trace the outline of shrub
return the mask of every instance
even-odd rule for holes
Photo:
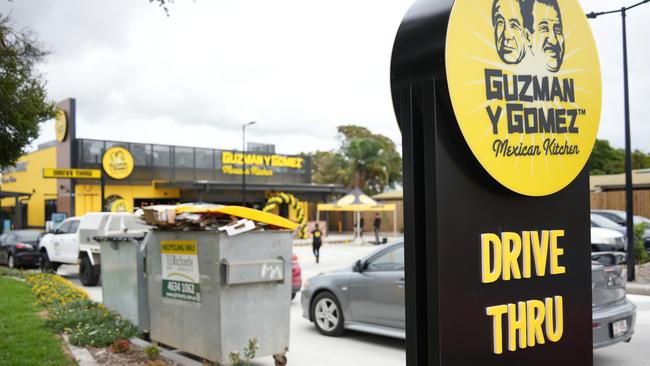
[[[128,339],[138,335],[138,330],[131,322],[117,314],[106,309],[103,305],[94,303],[94,306],[82,311],[65,311],[55,313],[60,316],[58,319],[51,315],[54,322],[67,325],[64,329],[69,335],[69,339],[72,344],[80,346],[90,345],[98,347],[104,347],[109,345],[118,339]]]
[[[57,332],[69,334],[69,339],[72,344],[79,346],[91,345],[98,347],[108,346],[119,339],[128,339],[138,334],[137,328],[127,320],[116,313],[110,311],[102,304],[96,303],[90,300],[86,292],[77,288],[68,281],[55,275],[49,274],[27,275],[27,282],[32,286],[32,290],[38,303],[48,308],[49,316],[45,323],[50,328]]]
[[[647,263],[650,259],[648,254],[644,245],[644,233],[647,228],[647,223],[639,223],[634,226],[634,234],[635,256],[635,260],[636,264],[642,264]]]
[[[31,274],[27,275],[26,280],[32,287],[32,291],[38,303],[43,306],[49,308],[58,305],[64,305],[77,300],[85,300],[89,299],[88,293],[76,287],[68,281],[61,277],[51,274],[38,274]]]
[[[160,349],[157,346],[153,345],[145,348],[144,347],[144,352],[148,359],[151,360],[155,360],[159,357],[160,353]]]
[[[118,339],[113,342],[111,346],[111,351],[115,353],[123,353],[128,352],[130,348],[130,344],[128,340],[124,339]]]

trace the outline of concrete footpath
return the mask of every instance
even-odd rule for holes
[[[646,296],[650,296],[650,284],[645,283],[631,282],[627,282],[626,286],[626,290],[628,294],[642,295]]]
[[[365,232],[363,238],[355,238],[352,233],[333,234],[332,233],[322,238],[323,244],[354,244],[358,245],[369,244],[371,245],[376,244],[376,239],[373,232]],[[394,233],[382,232],[380,235],[380,240],[385,238],[389,244],[399,240],[403,240],[403,235],[394,236]],[[308,238],[306,239],[294,239],[293,244],[296,246],[304,246],[312,244],[312,238]]]

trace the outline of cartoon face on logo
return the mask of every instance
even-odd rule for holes
[[[110,162],[109,164],[111,168],[111,169],[116,171],[125,170],[127,165],[124,157],[124,153],[123,152],[118,150],[109,155]]]
[[[67,120],[66,115],[64,110],[58,109],[56,113],[55,124],[55,135],[57,141],[62,142],[65,140],[67,133]]]
[[[563,27],[560,9],[557,0],[533,0],[528,2],[527,9],[524,13],[524,18],[526,29],[530,43],[530,49],[533,56],[542,58],[547,70],[553,72],[557,72],[560,68],[563,61],[565,50],[565,38],[563,32]]]
[[[561,13],[557,0],[494,0],[492,8],[492,24],[494,28],[494,34],[496,50],[501,60],[507,64],[520,64],[525,57],[533,58],[539,64],[543,64],[548,71],[557,72],[562,64],[565,51],[565,41]]]
[[[119,147],[112,147],[104,155],[103,160],[102,158],[103,167],[107,175],[114,179],[124,179],[131,175],[134,168],[134,160],[132,155],[125,148]]]
[[[496,48],[501,60],[508,64],[517,64],[524,58],[525,54],[526,44],[527,44],[524,32],[524,21],[519,0],[495,0],[493,4],[492,15],[492,21],[494,28],[494,33]]]

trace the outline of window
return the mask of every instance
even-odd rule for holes
[[[171,167],[171,150],[169,146],[157,145],[153,145],[153,165],[157,167]]]
[[[374,258],[370,260],[367,266],[367,271],[400,271],[404,270],[404,247],[401,245],[381,254]]]
[[[194,152],[192,148],[180,147],[174,147],[174,163],[175,167],[180,168],[194,168]]]
[[[102,157],[102,152],[104,148],[104,141],[84,140],[80,140],[81,158],[82,163],[91,165],[100,164]]]
[[[70,227],[70,222],[68,221],[64,221],[56,228],[55,233],[60,234],[67,233]]]
[[[150,154],[149,152],[150,148],[150,145],[131,143],[129,150],[132,155],[134,159],[135,166],[148,166],[149,164],[148,158]]]
[[[7,246],[15,245],[17,242],[17,238],[15,234],[9,234],[6,238],[4,244]]]
[[[66,233],[76,233],[80,223],[78,220],[74,220],[70,222],[70,227],[68,232]]]
[[[195,165],[197,169],[207,169],[212,170],[214,165],[213,152],[211,149],[200,149],[195,149],[196,159]]]

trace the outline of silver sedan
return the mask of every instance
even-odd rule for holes
[[[348,268],[316,276],[305,282],[302,294],[303,316],[313,322],[318,330],[324,335],[337,336],[342,334],[345,329],[354,330],[405,339],[405,304],[404,281],[404,246],[402,242],[382,247]]]

